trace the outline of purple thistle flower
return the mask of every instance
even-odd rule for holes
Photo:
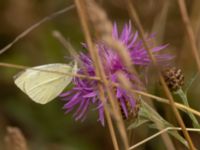
[[[66,111],[66,113],[70,112],[75,109],[76,109],[74,114],[75,120],[84,120],[86,116],[87,111],[91,104],[92,104],[97,108],[94,110],[98,111],[98,122],[99,120],[103,126],[105,124],[104,117],[104,109],[98,93],[97,81],[79,78],[75,77],[73,81],[74,87],[69,91],[61,94],[62,99],[68,102],[63,107]],[[151,61],[144,47],[142,42],[138,36],[138,32],[133,33],[132,30],[131,23],[125,25],[121,33],[119,35],[116,23],[114,23],[112,36],[124,44],[128,50],[132,59],[133,64],[145,67],[151,64]],[[108,79],[114,82],[118,82],[116,73],[121,70],[127,77],[131,81],[137,80],[137,77],[129,73],[126,68],[123,64],[120,58],[117,53],[116,53],[110,48],[102,42],[98,42],[100,43],[96,43],[97,49],[98,47],[99,56],[103,65],[106,75]],[[131,105],[131,109],[135,107],[136,101],[132,97],[128,95],[126,91],[119,87],[116,87],[115,92],[116,97],[124,114],[127,119],[128,115],[127,101]],[[80,55],[80,59],[85,68],[81,68],[78,72],[80,74],[85,74],[85,70],[88,76],[95,76],[95,69],[92,61],[89,55],[81,53]],[[152,51],[156,57],[158,62],[163,62],[167,61],[172,58],[170,55],[162,54],[157,53],[167,47],[167,45],[163,46],[153,47]],[[152,48],[153,44],[151,40],[153,36],[146,38],[148,43]],[[138,88],[133,85],[132,83],[133,88]]]

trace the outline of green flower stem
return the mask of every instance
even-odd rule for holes
[[[178,94],[182,101],[184,105],[185,105],[189,107],[190,107],[188,101],[187,96],[183,91],[182,89],[178,89],[180,90],[176,91],[176,94]],[[193,127],[198,128],[200,128],[200,125],[198,121],[194,115],[194,114],[188,111],[187,112],[188,116],[190,117],[193,123]]]

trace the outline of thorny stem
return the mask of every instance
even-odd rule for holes
[[[180,126],[181,126],[183,133],[185,137],[188,142],[189,146],[191,150],[195,150],[196,149],[190,136],[186,129],[185,125],[182,119],[180,114],[175,105],[175,103],[171,93],[170,92],[169,88],[168,88],[162,75],[158,68],[158,65],[155,58],[150,49],[146,41],[145,42],[144,31],[142,27],[141,23],[133,5],[130,0],[126,0],[126,2],[128,9],[133,21],[135,21],[137,27],[139,31],[141,39],[142,39],[144,46],[147,51],[150,58],[151,59],[154,66],[157,70],[161,84],[162,84],[164,91],[166,95],[169,100],[171,107]]]
[[[179,90],[174,93],[177,94],[178,94],[182,101],[184,105],[188,106],[189,107],[190,107],[188,101],[186,94],[184,93],[182,89],[179,89]],[[193,126],[196,128],[200,128],[200,125],[197,119],[196,118],[191,112],[187,111],[187,113],[193,122]]]

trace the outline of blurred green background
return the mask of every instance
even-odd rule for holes
[[[13,84],[13,76],[21,70],[0,67],[0,149],[2,148],[5,131],[7,126],[15,126],[21,129],[28,141],[30,149],[36,150],[108,150],[113,149],[109,133],[107,127],[102,127],[96,120],[96,114],[91,111],[84,123],[74,121],[71,114],[65,115],[62,107],[64,103],[59,98],[48,104],[43,106],[33,102]],[[73,45],[77,51],[81,50],[80,43],[84,41],[83,35],[77,13],[75,9],[68,12],[57,17],[51,21],[45,23],[30,33],[11,48],[0,56],[0,62],[5,62],[29,66],[34,66],[44,64],[60,62],[67,63],[70,59],[68,51],[52,36],[52,31],[59,30]],[[141,19],[143,26],[148,33],[152,32],[156,33],[157,41],[158,44],[165,43],[170,43],[168,51],[176,56],[174,65],[182,68],[186,78],[187,83],[197,71],[190,49],[188,45],[183,26],[176,1],[168,0],[135,0],[134,3]],[[0,0],[0,20],[1,24],[0,31],[0,48],[2,48],[11,41],[18,35],[33,24],[50,14],[69,5],[73,4],[73,0]],[[129,21],[128,13],[122,0],[99,0],[98,3],[104,7],[110,19],[117,22],[121,27],[123,23]],[[200,6],[199,0],[186,0],[192,23],[196,36],[197,44],[200,36],[200,13],[198,10]],[[198,99],[199,93],[199,78],[197,78],[189,93],[191,100],[191,106],[200,111],[200,102]],[[140,149],[160,149],[159,145],[162,147],[159,137]],[[169,106],[161,105],[161,112],[163,112],[163,108]],[[138,135],[137,141],[142,138]],[[143,130],[144,134],[148,131]],[[154,87],[149,88],[154,90]],[[188,118],[186,117],[186,123]]]

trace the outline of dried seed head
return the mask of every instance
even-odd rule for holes
[[[102,39],[107,38],[112,38],[112,24],[108,18],[106,12],[93,0],[88,0],[86,1],[88,5],[88,14],[89,18],[93,24],[94,27],[98,34],[100,35]]]
[[[7,127],[7,132],[5,138],[5,149],[8,150],[28,150],[27,142],[24,136],[19,128],[13,127]]]
[[[167,85],[171,91],[176,91],[182,87],[184,83],[184,76],[181,70],[182,69],[178,69],[174,67],[173,68],[169,68],[163,71],[163,75]]]

